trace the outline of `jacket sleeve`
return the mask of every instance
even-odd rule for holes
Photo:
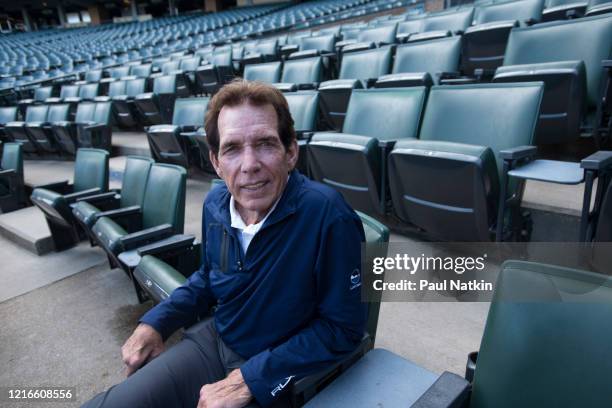
[[[210,289],[208,264],[206,256],[206,247],[205,206],[204,204],[202,219],[202,264],[199,270],[192,274],[185,284],[178,288],[165,300],[157,305],[146,313],[140,320],[140,322],[150,325],[159,332],[164,340],[170,336],[179,328],[193,324],[201,313],[208,310],[215,302],[214,297]]]
[[[283,343],[253,356],[242,365],[241,372],[246,383],[258,403],[264,406],[269,406],[287,385],[292,381],[324,369],[355,349],[362,339],[366,322],[367,304],[361,302],[360,272],[361,266],[361,243],[364,239],[363,227],[356,215],[336,218],[323,235],[316,264],[315,276],[317,287],[318,304],[315,315],[310,323]]]

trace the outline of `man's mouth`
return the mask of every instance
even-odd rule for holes
[[[247,184],[242,185],[242,188],[247,190],[250,191],[256,191],[260,189],[265,185],[267,184],[267,181],[261,181],[259,182]]]

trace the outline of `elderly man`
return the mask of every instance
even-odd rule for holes
[[[205,199],[202,223],[203,263],[199,271],[195,273],[165,301],[147,312],[121,350],[129,377],[124,382],[95,397],[87,407],[241,407],[253,402],[262,406],[281,405],[283,391],[295,380],[324,368],[355,348],[362,338],[367,308],[361,303],[359,284],[355,278],[360,273],[360,247],[364,234],[359,218],[336,191],[311,181],[294,170],[298,154],[295,132],[286,100],[275,88],[260,83],[237,81],[224,86],[211,100],[206,119],[206,128],[211,162],[226,185],[212,190]],[[180,327],[189,325],[211,309],[215,307],[214,318],[201,321],[186,330],[182,341],[162,354],[164,340]]]

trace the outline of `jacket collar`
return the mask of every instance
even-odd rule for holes
[[[262,227],[263,230],[268,226],[277,223],[295,212],[297,208],[297,202],[300,188],[304,181],[302,175],[296,170],[292,170],[288,181],[278,203],[273,211],[268,217]],[[231,195],[226,185],[214,200],[208,203],[207,205],[215,219],[229,229],[231,228],[231,217],[229,208]]]

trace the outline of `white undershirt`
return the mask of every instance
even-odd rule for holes
[[[232,195],[230,199],[229,206],[231,221],[231,227],[237,229],[239,233],[238,236],[239,240],[245,254],[253,238],[261,228],[266,220],[276,207],[282,196],[282,193],[262,220],[256,224],[246,225],[240,214],[235,207],[235,201]]]

